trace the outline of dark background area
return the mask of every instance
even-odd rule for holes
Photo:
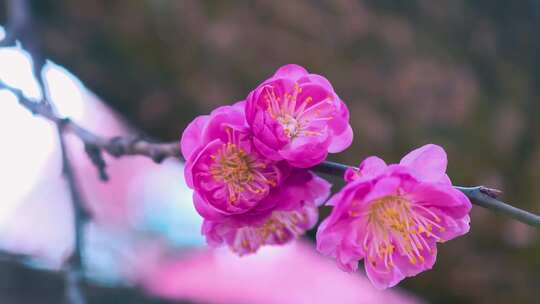
[[[393,163],[412,148],[431,142],[445,146],[449,155],[449,173],[456,185],[482,184],[504,190],[504,199],[522,208],[540,213],[540,91],[540,1],[433,1],[347,0],[291,1],[99,0],[31,0],[36,32],[40,38],[44,54],[76,75],[93,91],[133,124],[153,137],[169,141],[179,139],[182,130],[195,116],[209,112],[217,106],[243,99],[252,88],[286,62],[301,64],[313,72],[325,75],[349,107],[355,135],[353,146],[343,153],[330,156],[334,160],[356,165],[366,156],[376,154]],[[401,286],[432,303],[536,303],[540,286],[540,245],[538,232],[511,220],[474,207],[470,234],[441,246],[435,269],[403,282]],[[20,268],[6,270],[3,266],[0,270],[0,299],[19,294],[18,303],[50,303],[36,299],[56,298],[62,283],[47,280],[52,288],[42,288],[43,277],[26,275]],[[133,299],[130,291],[117,293],[114,303],[143,303],[140,295]],[[93,303],[109,303],[99,299],[100,290],[88,289]],[[5,10],[1,8],[0,23],[5,24]]]

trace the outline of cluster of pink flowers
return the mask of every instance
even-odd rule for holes
[[[309,73],[299,65],[286,65],[279,69],[275,74],[252,91],[245,100],[230,106],[219,107],[208,115],[199,116],[185,129],[181,141],[181,151],[186,160],[185,171],[186,182],[194,191],[194,203],[197,210],[204,219],[202,230],[209,244],[216,245],[225,243],[234,251],[241,255],[255,252],[260,246],[268,244],[283,244],[311,229],[318,221],[318,208],[330,195],[330,184],[306,169],[322,162],[329,152],[339,152],[351,145],[352,137],[348,109],[334,91],[328,80],[321,76]]]
[[[328,80],[319,75],[311,74],[298,65],[286,65],[252,91],[244,101],[217,108],[208,115],[199,116],[185,129],[181,141],[181,151],[186,160],[185,169],[186,182],[194,191],[193,198],[196,210],[204,219],[202,231],[210,245],[226,244],[239,255],[256,252],[263,245],[284,244],[313,228],[318,220],[318,207],[329,197],[331,184],[308,170],[326,159],[328,154],[342,151],[350,145],[353,138],[348,109],[335,92]],[[347,185],[326,203],[333,208],[331,214],[319,227],[317,234],[317,249],[323,254],[336,258],[339,267],[346,271],[355,271],[363,259],[367,275],[376,287],[385,288],[393,286],[406,277],[413,276],[432,267],[436,256],[436,243],[446,241],[468,232],[471,204],[468,198],[453,187],[446,173],[447,158],[444,149],[435,145],[426,145],[407,154],[399,164],[387,165],[382,159],[372,156],[363,161],[358,168],[348,170],[344,177]]]

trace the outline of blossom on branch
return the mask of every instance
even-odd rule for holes
[[[330,193],[330,184],[307,170],[292,167],[285,161],[272,160],[260,154],[253,143],[252,132],[245,122],[244,109],[244,102],[239,102],[231,106],[224,106],[215,110],[209,115],[197,117],[185,130],[181,139],[181,151],[186,160],[185,169],[185,177],[187,185],[194,190],[193,196],[195,208],[204,219],[202,231],[210,245],[216,246],[224,242],[239,255],[255,252],[260,246],[267,244],[283,244],[301,235],[316,224],[318,219],[317,207],[327,199]]]
[[[469,231],[469,213],[471,209],[471,203],[465,195],[452,187],[451,181],[446,174],[447,157],[445,152],[441,147],[429,144],[413,151],[404,157],[399,164],[388,165],[379,157],[369,157],[361,163],[358,169],[351,169],[344,175],[348,184],[327,203],[333,207],[331,214],[319,227],[317,234],[317,249],[323,254],[336,258],[338,266],[347,272],[355,271],[358,266],[358,261],[363,259],[367,275],[375,286],[382,289],[394,286],[403,279],[432,268],[436,258],[436,243],[446,241],[462,235]]]
[[[320,75],[310,74],[301,66],[290,64],[282,67],[270,78],[265,81],[249,94],[246,100],[246,117],[254,135],[254,142],[260,152],[270,159],[279,160],[286,159],[292,166],[304,168],[315,166],[324,160],[329,152],[334,153],[340,152],[347,148],[352,142],[353,134],[349,121],[349,112],[346,106],[337,95],[329,81]]]

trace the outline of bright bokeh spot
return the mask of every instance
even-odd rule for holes
[[[184,181],[182,165],[175,161],[166,161],[163,165],[140,176],[131,181],[129,186],[134,196],[129,198],[129,202],[137,202],[142,200],[143,204],[142,208],[131,208],[140,211],[134,216],[136,223],[134,224],[142,229],[163,235],[172,243],[179,246],[202,246],[205,242],[200,232],[202,219],[197,213],[192,202],[192,190],[188,188]]]
[[[37,81],[33,75],[32,60],[28,53],[19,47],[15,47],[0,48],[0,79],[8,85],[22,90],[25,95],[26,96],[33,99],[41,99],[41,93]]]
[[[8,90],[0,90],[0,139],[4,145],[0,152],[0,184],[6,186],[2,188],[2,202],[0,206],[0,226],[12,211],[36,184],[41,177],[40,172],[49,159],[57,144],[54,127],[49,122],[35,117],[28,111],[19,105],[17,97]]]
[[[81,82],[72,74],[64,68],[49,61],[44,67],[43,74],[47,82],[47,92],[49,97],[55,105],[60,115],[71,118],[75,120],[81,120],[84,113],[84,101],[83,93],[86,93],[86,90]]]
[[[1,42],[4,38],[5,40],[6,34],[4,27],[0,26],[0,40]]]

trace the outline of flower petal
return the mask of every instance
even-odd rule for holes
[[[375,287],[378,289],[384,289],[395,286],[398,283],[404,278],[404,276],[397,267],[393,267],[388,270],[382,263],[376,264],[371,263],[366,261],[364,264],[367,276]]]
[[[333,153],[337,153],[341,152],[347,148],[352,144],[353,138],[354,137],[352,128],[351,126],[347,124],[346,128],[343,133],[336,135],[334,135],[330,144],[328,148],[328,152]]]
[[[428,270],[432,268],[436,260],[437,251],[435,241],[432,239],[426,241],[428,244],[428,248],[424,247],[419,250],[420,256],[423,258],[421,259],[416,258],[413,264],[406,255],[402,255],[398,253],[398,252],[394,254],[393,259],[396,268],[397,267],[404,277],[410,277],[415,276],[424,271]]]
[[[277,70],[273,76],[274,77],[284,77],[289,78],[298,79],[303,76],[308,74],[308,71],[304,68],[303,67],[296,64],[288,64],[281,67]]]
[[[434,234],[441,238],[443,242],[450,240],[463,235],[469,232],[470,228],[470,219],[469,215],[464,216],[464,217],[459,219],[455,219],[449,216],[444,215],[440,215],[442,221],[441,225],[445,228],[442,231],[435,229]]]
[[[400,161],[400,165],[410,167],[415,176],[423,181],[436,182],[440,181],[445,175],[447,164],[447,155],[443,148],[437,145],[431,144],[427,144],[409,153]]]
[[[375,177],[382,173],[388,167],[386,163],[381,158],[374,156],[370,156],[360,163],[357,169],[347,169],[344,178],[346,182],[349,182],[360,178],[363,180],[370,179]]]
[[[303,137],[296,139],[287,145],[279,152],[281,156],[289,162],[292,166],[300,168],[310,168],[322,162],[326,158],[328,153],[325,147],[330,139],[329,137],[324,138],[324,140],[319,140],[315,141],[311,138]]]
[[[193,201],[196,211],[204,218],[210,220],[217,221],[225,219],[225,215],[209,204],[199,195],[195,191],[193,194]]]
[[[364,200],[368,202],[387,196],[396,194],[401,182],[400,178],[394,177],[385,177],[378,180],[370,192],[366,196]]]
[[[334,90],[333,86],[331,84],[328,80],[328,79],[323,76],[316,74],[311,74],[304,76],[308,79],[305,80],[305,82],[311,82],[316,83],[322,86],[329,92],[333,92]],[[303,82],[303,79],[301,79],[300,82]]]
[[[409,195],[414,202],[428,208],[432,207],[436,209],[440,212],[448,215],[456,219],[460,219],[469,213],[472,207],[470,200],[462,193],[452,187],[438,184],[432,184],[424,183],[416,186],[413,191]]]
[[[180,143],[181,151],[184,158],[186,160],[190,159],[194,150],[201,145],[201,139],[200,137],[203,129],[209,119],[209,115],[203,115],[197,117],[187,126],[182,135]]]

